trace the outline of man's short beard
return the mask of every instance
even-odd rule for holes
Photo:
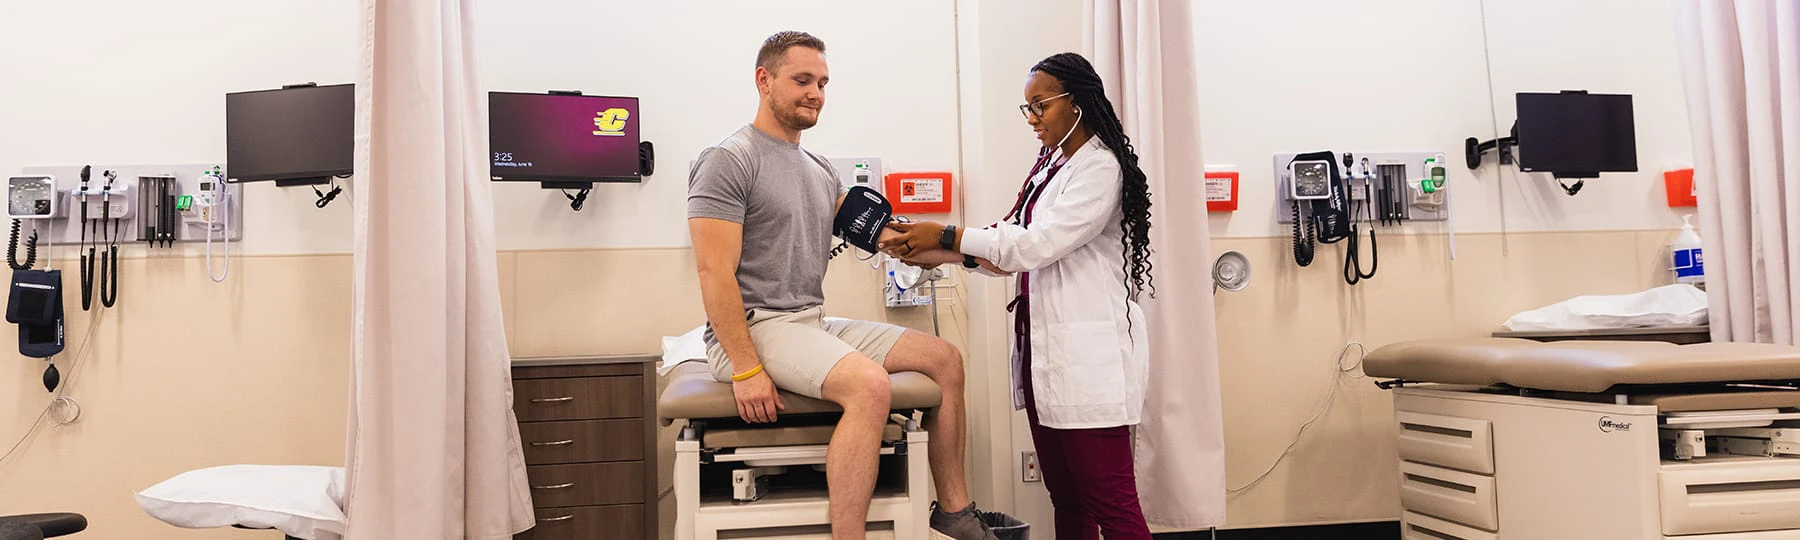
[[[817,118],[808,118],[798,113],[798,107],[793,112],[784,116],[783,121],[792,127],[804,130],[815,126],[817,123]]]

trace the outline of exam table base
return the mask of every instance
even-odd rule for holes
[[[689,422],[677,440],[673,473],[676,507],[675,540],[716,540],[722,532],[829,525],[828,502],[824,492],[795,494],[772,492],[753,502],[713,501],[701,499],[703,462],[738,462],[750,467],[817,466],[825,462],[827,446],[822,444],[744,449],[702,448],[704,422]],[[891,523],[895,540],[928,540],[930,488],[927,446],[928,434],[914,422],[899,423],[901,437],[883,448],[883,460],[901,460],[905,471],[904,486],[898,493],[878,491],[870,504],[868,519],[870,524]],[[738,452],[723,452],[719,450],[742,450]]]

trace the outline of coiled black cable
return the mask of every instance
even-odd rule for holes
[[[1300,210],[1300,202],[1295,200],[1292,204],[1293,228],[1293,252],[1297,266],[1306,267],[1313,261],[1316,232],[1310,215],[1303,215]]]
[[[27,241],[27,255],[26,262],[22,265],[17,262],[17,254],[22,225],[22,221],[16,219],[12,221],[7,258],[10,267],[15,270],[27,270],[32,268],[35,264],[38,236],[35,230]]]

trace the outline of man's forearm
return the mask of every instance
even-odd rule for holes
[[[959,264],[963,262],[964,258],[964,254],[954,251],[940,248],[936,248],[915,256],[904,261],[911,264],[918,265]]]
[[[702,272],[700,276],[703,299],[706,314],[714,335],[733,367],[733,373],[742,373],[761,364],[748,331],[748,324],[741,294],[735,276],[731,274],[715,275],[711,272]]]

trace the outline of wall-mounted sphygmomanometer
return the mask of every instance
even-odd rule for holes
[[[1450,200],[1443,154],[1431,152],[1349,152],[1320,151],[1307,153],[1279,153],[1274,156],[1276,222],[1291,226],[1294,262],[1303,267],[1311,265],[1319,244],[1343,244],[1344,280],[1352,286],[1375,276],[1379,260],[1376,229],[1424,221],[1443,221],[1448,226]]]
[[[1290,206],[1286,211],[1292,216],[1293,251],[1296,263],[1302,266],[1311,265],[1317,243],[1336,243],[1352,235],[1349,212],[1351,208],[1350,192],[1334,160],[1334,152],[1324,151],[1296,155],[1285,164]]]
[[[13,271],[6,312],[6,320],[18,326],[17,335],[19,350],[23,356],[48,360],[63,350],[64,311],[62,305],[60,270],[36,268],[38,261],[39,224],[60,217],[62,210],[62,194],[53,175],[23,175],[10,177],[7,183],[7,212],[12,221],[7,257]],[[46,367],[44,382],[47,389],[54,391],[61,377],[53,363]],[[22,261],[18,253],[24,221],[32,222],[32,233],[26,240],[26,253]]]
[[[1602,173],[1638,171],[1632,96],[1628,94],[1592,94],[1578,89],[1553,93],[1516,93],[1517,118],[1508,136],[1485,141],[1472,137],[1465,139],[1465,160],[1469,169],[1479,168],[1484,152],[1496,149],[1501,165],[1517,164],[1522,172],[1549,172],[1570,196],[1577,195],[1587,178],[1598,178]],[[1567,184],[1566,179],[1575,179],[1574,185]]]
[[[490,173],[493,181],[538,182],[541,188],[561,190],[575,211],[581,210],[595,183],[639,183],[654,172],[654,146],[648,141],[642,141],[639,99],[634,97],[584,95],[579,91],[552,91],[547,93],[490,92],[488,96],[489,114]]]
[[[8,217],[12,219],[51,219],[59,217],[58,211],[61,195],[57,188],[55,178],[47,175],[10,176],[7,187],[8,201]]]

